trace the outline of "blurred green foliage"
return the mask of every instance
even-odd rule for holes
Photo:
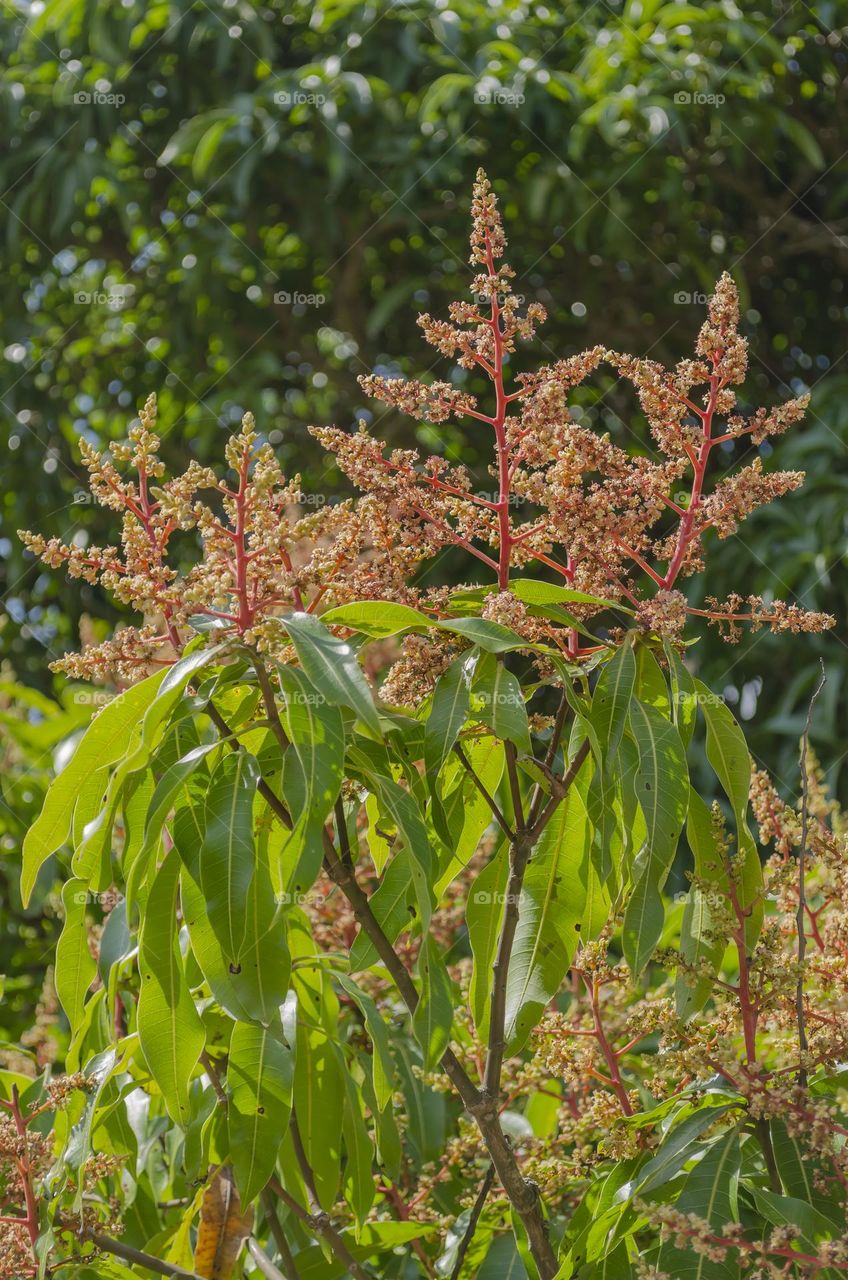
[[[372,412],[354,381],[363,370],[437,370],[414,325],[418,309],[440,312],[467,287],[466,214],[471,178],[478,163],[489,169],[504,206],[520,291],[550,308],[538,354],[559,356],[597,342],[671,361],[688,354],[703,311],[698,299],[726,267],[740,283],[753,348],[749,405],[812,387],[814,408],[805,427],[776,446],[773,464],[807,468],[808,489],[758,516],[714,555],[708,591],[771,591],[838,614],[837,638],[753,638],[730,650],[713,634],[694,651],[707,681],[740,699],[755,753],[789,780],[819,651],[828,655],[829,678],[813,737],[834,772],[843,748],[846,465],[845,267],[848,256],[848,171],[842,158],[848,5],[761,3],[528,3],[254,0],[98,3],[48,0],[36,6],[5,5],[0,23],[8,56],[0,80],[4,148],[0,168],[4,212],[1,410],[5,429],[3,653],[18,677],[48,692],[47,659],[75,645],[82,612],[107,630],[116,615],[99,594],[36,568],[15,541],[19,525],[77,538],[109,538],[108,514],[86,506],[76,440],[118,437],[149,389],[158,390],[169,463],[218,455],[223,434],[249,406],[289,467],[329,501],[346,489],[305,431],[310,422],[349,424]],[[603,376],[583,398],[582,413],[635,448],[651,448],[630,395]],[[448,442],[474,468],[474,430]],[[389,414],[381,426],[396,440],[401,426]]]

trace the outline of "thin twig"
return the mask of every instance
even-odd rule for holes
[[[587,738],[578,749],[571,764],[562,777],[553,779],[551,785],[552,793],[551,798],[531,829],[529,834],[534,845],[553,816],[559,804],[567,795],[589,752],[590,744]]]
[[[221,1082],[220,1076],[216,1067],[205,1048],[200,1055],[200,1061],[212,1084],[218,1103],[227,1109],[228,1104],[228,1100],[226,1092]]]
[[[561,741],[569,704],[564,690],[563,690],[544,761],[545,770],[551,770]],[[538,817],[545,793],[542,785],[537,783],[529,809],[528,825],[533,826]]]
[[[104,1252],[109,1253],[129,1263],[143,1267],[160,1275],[177,1280],[203,1280],[198,1274],[171,1263],[166,1262],[122,1242],[96,1231],[85,1231],[85,1237],[97,1248]]]
[[[798,1032],[799,1060],[798,1080],[801,1087],[806,1087],[807,1077],[805,1058],[808,1048],[804,1004],[804,965],[807,941],[805,923],[806,899],[805,881],[807,844],[809,829],[809,781],[807,769],[807,757],[814,704],[826,682],[825,666],[821,662],[821,676],[809,702],[801,745],[800,764],[802,787],[801,832],[798,854],[798,903],[796,917],[798,940],[798,974],[796,990],[796,1016]]]
[[[503,743],[506,763],[506,767],[513,809],[516,832],[523,830],[525,825],[522,799],[517,767],[517,755],[515,746],[510,740]]]
[[[254,1237],[249,1237],[247,1243],[247,1249],[259,1269],[268,1280],[288,1280],[271,1260]]]
[[[355,1280],[374,1280],[369,1274],[351,1254],[342,1238],[333,1226],[327,1214],[319,1208],[319,1213],[312,1213],[305,1209],[276,1179],[272,1177],[270,1184],[274,1194],[304,1223],[312,1233],[322,1237],[340,1262]]]
[[[454,1265],[451,1272],[450,1280],[459,1280],[465,1256],[473,1239],[479,1219],[494,1181],[495,1175],[494,1165],[490,1164],[482,1182],[473,1206],[471,1212],[467,1226],[459,1245]]]
[[[486,801],[492,813],[499,825],[510,840],[514,839],[514,834],[496,801],[477,774],[459,743],[456,743],[453,749],[480,793]]]
[[[261,1194],[262,1206],[270,1232],[274,1240],[277,1251],[283,1264],[286,1280],[300,1280],[298,1269],[282,1227],[276,1213],[276,1208],[273,1195],[267,1187]]]

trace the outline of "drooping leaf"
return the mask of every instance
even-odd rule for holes
[[[138,720],[155,696],[165,676],[161,671],[118,695],[99,712],[86,731],[67,764],[50,785],[41,812],[24,837],[21,893],[25,906],[29,901],[38,872],[43,863],[64,844],[70,833],[74,809],[82,783],[96,770],[102,770],[123,756]]]
[[[337,981],[342,988],[354,1001],[362,1013],[372,1046],[372,1078],[375,1098],[378,1106],[381,1110],[390,1103],[394,1090],[394,1070],[389,1037],[389,1029],[372,997],[366,994],[354,980],[344,975],[337,975]]]
[[[376,1192],[373,1173],[374,1151],[365,1121],[362,1095],[357,1083],[348,1072],[344,1071],[342,1075],[345,1090],[343,1124],[343,1136],[345,1152],[344,1183],[344,1193],[346,1201],[353,1210],[358,1226],[362,1225],[374,1201]]]
[[[468,711],[470,682],[475,662],[474,656],[462,655],[451,663],[437,681],[433,694],[431,708],[425,727],[424,750],[425,769],[431,784],[436,777],[455,743]]]
[[[355,712],[358,718],[376,734],[380,734],[379,720],[372,696],[351,644],[336,638],[317,618],[305,613],[298,612],[289,615],[283,620],[305,674],[318,692],[334,705],[346,706]]]
[[[409,850],[403,847],[392,857],[369,901],[371,909],[381,928],[391,942],[395,942],[403,930],[420,920],[412,880],[412,858]],[[350,965],[352,973],[363,970],[378,962],[378,955],[374,945],[364,931],[359,931],[350,950]]]
[[[236,1185],[243,1205],[252,1202],[266,1184],[274,1169],[280,1142],[287,1126],[292,1103],[295,1043],[286,1041],[283,1026],[265,1027],[237,1021],[233,1029],[228,1053],[227,1082],[230,1092],[227,1114],[230,1153]]]
[[[439,876],[435,887],[436,899],[440,899],[447,886],[464,871],[477,850],[482,837],[493,822],[491,807],[464,766],[457,761],[443,795],[444,840],[448,857],[440,859]],[[501,742],[493,737],[488,736],[481,738],[469,738],[462,748],[471,768],[491,796],[496,793],[505,769],[505,756]]]
[[[455,999],[453,984],[448,974],[444,961],[432,936],[428,933],[424,937],[418,959],[418,973],[420,986],[419,999],[412,1019],[413,1031],[424,1053],[425,1069],[432,1070],[439,1062],[449,1044]]]
[[[459,635],[482,650],[491,653],[502,653],[521,648],[532,648],[536,647],[513,631],[498,623],[484,618],[468,617],[441,623],[439,629]]]
[[[486,653],[477,666],[471,688],[471,700],[472,716],[486,724],[499,739],[513,742],[520,750],[529,754],[531,750],[527,713],[521,686],[518,680],[494,654]]]
[[[313,1172],[316,1190],[321,1206],[328,1211],[332,1208],[338,1193],[341,1177],[341,1150],[344,1104],[344,1073],[337,1045],[329,1039],[323,1028],[311,1029],[299,1022],[297,1029],[297,1052],[294,1083],[294,1106],[299,1132],[309,1164]]]
[[[371,600],[346,604],[332,609],[321,615],[325,625],[340,625],[357,631],[371,638],[385,638],[411,630],[419,630],[433,625],[432,621],[425,613],[406,605],[388,601]]]
[[[200,880],[206,902],[206,913],[228,959],[237,965],[246,938],[247,916],[246,911],[248,896],[255,869],[255,857],[253,827],[253,809],[259,770],[256,760],[247,751],[239,750],[224,757],[214,771],[207,791]]]
[[[260,846],[255,873],[248,892],[245,908],[246,936],[238,961],[232,961],[227,955],[209,920],[204,892],[200,883],[202,852],[198,836],[202,828],[192,817],[192,810],[187,806],[178,811],[174,825],[175,843],[183,861],[181,880],[182,903],[193,955],[216,1000],[233,1018],[268,1023],[273,1020],[287,993],[291,964],[286,937],[283,909],[276,904],[269,872],[262,859]]]
[[[57,995],[70,1024],[72,1033],[76,1031],[79,1025],[87,992],[96,975],[97,966],[89,944],[89,936],[86,921],[86,907],[89,896],[86,883],[73,879],[65,883],[62,890],[62,900],[64,911],[64,925],[56,947],[55,987]]]
[[[158,871],[148,901],[139,943],[139,967],[141,983],[137,1017],[139,1038],[147,1065],[163,1096],[169,1114],[176,1123],[184,1124],[188,1118],[188,1084],[205,1042],[204,1030],[186,981],[183,961],[178,944],[176,912],[180,864],[177,852],[171,849]]]
[[[194,1257],[194,1271],[205,1280],[231,1280],[243,1241],[250,1231],[253,1221],[253,1212],[242,1208],[231,1170],[225,1167],[215,1173],[203,1196]]]
[[[297,786],[302,792],[298,808],[293,810],[295,829],[284,837],[281,849],[282,868],[279,878],[287,890],[302,893],[307,891],[317,878],[324,854],[323,839],[325,822],[333,807],[342,785],[345,747],[344,723],[340,709],[330,704],[301,671],[295,668],[279,666],[278,671],[286,705],[288,730],[299,767]],[[287,754],[284,788],[287,800],[291,796],[290,758]]]
[[[682,1190],[675,1203],[675,1209],[682,1214],[693,1214],[709,1223],[718,1235],[725,1223],[734,1221],[735,1182],[738,1178],[741,1155],[738,1136],[734,1129],[714,1141],[688,1175]],[[661,1270],[685,1280],[736,1280],[739,1273],[738,1262],[732,1250],[722,1260],[716,1260],[694,1250],[678,1248],[674,1242],[665,1240],[657,1251],[657,1264]]]
[[[108,871],[113,826],[127,785],[131,785],[132,776],[147,766],[164,732],[164,727],[178,709],[188,684],[204,666],[208,666],[218,655],[222,645],[209,648],[198,648],[188,652],[167,670],[141,720],[133,724],[127,751],[116,767],[110,770],[107,792],[97,816],[86,826],[82,840],[76,844],[71,867],[77,877],[90,880],[95,888],[105,888],[110,878]]]
[[[635,883],[624,915],[623,938],[624,955],[633,973],[640,974],[657,944],[662,933],[664,913],[661,891],[673,861],[686,815],[689,795],[688,772],[684,747],[676,728],[654,707],[634,698],[630,710],[630,728],[638,749],[638,763],[633,785],[646,825],[645,844],[638,857],[634,872]]]
[[[616,846],[623,848],[623,835],[618,829],[617,801],[622,785],[629,788],[631,780],[621,777],[620,748],[635,684],[636,663],[631,642],[626,638],[613,657],[604,667],[593,694],[589,719],[595,734],[595,750],[596,766],[587,797],[587,805],[594,829],[592,857],[599,876],[618,890]]]
[[[518,906],[519,915],[507,980],[506,1031],[508,1051],[513,1054],[521,1048],[549,1002],[558,991],[573,958],[582,929],[590,872],[589,850],[592,834],[584,797],[577,785],[573,785],[541,836],[525,873]],[[592,767],[588,758],[580,772],[587,776]]]
[[[75,1213],[82,1210],[84,1184],[79,1172],[92,1152],[92,1134],[103,1094],[109,1080],[122,1060],[123,1050],[111,1047],[94,1056],[86,1063],[84,1071],[87,1087],[82,1113],[70,1129],[66,1143],[58,1159],[46,1176],[45,1185],[52,1194],[56,1194],[69,1172],[77,1175],[77,1187],[73,1202]]]
[[[632,645],[628,639],[619,646],[614,656],[605,664],[594,690],[591,706],[591,719],[597,735],[602,754],[613,756],[617,750],[626,725],[636,677],[636,662]]]
[[[693,789],[690,794],[687,822],[687,838],[693,855],[695,881],[688,892],[681,928],[681,953],[685,961],[695,968],[705,963],[714,971],[720,961],[725,945],[718,928],[727,894],[727,879],[722,850],[717,841],[709,808]],[[712,985],[708,976],[694,979],[684,973],[679,973],[676,982],[676,1006],[678,1014],[685,1018],[702,1009],[710,994]]]
[[[746,944],[752,949],[762,929],[763,917],[763,877],[757,847],[747,823],[748,800],[751,774],[750,754],[742,731],[724,700],[714,695],[698,680],[696,687],[707,728],[707,756],[731,804],[736,826],[738,857],[741,861],[741,873],[737,876],[740,907],[746,912],[745,927]]]
[[[466,908],[466,921],[473,958],[473,966],[469,1000],[473,1018],[479,1034],[484,1038],[487,1034],[490,1005],[491,967],[495,956],[503,915],[508,870],[508,848],[504,843],[476,878],[468,897]]]
[[[410,855],[409,867],[420,919],[424,929],[429,923],[433,907],[433,876],[435,864],[435,857],[427,825],[416,798],[411,791],[404,789],[390,776],[367,767],[366,774],[368,784],[376,795],[382,808],[391,818]],[[367,759],[361,752],[352,753],[358,763]]]
[[[695,728],[699,700],[695,680],[684,664],[674,645],[666,641],[663,646],[669,668],[672,702],[672,718],[680,734],[685,746],[689,747]]]

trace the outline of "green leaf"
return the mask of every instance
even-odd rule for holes
[[[185,1124],[188,1119],[188,1084],[205,1042],[203,1027],[188,988],[177,938],[176,910],[180,863],[177,851],[172,849],[158,870],[148,901],[139,943],[139,968],[141,984],[137,1016],[139,1039],[150,1072],[162,1093],[169,1114],[176,1123]]]
[[[693,1214],[709,1223],[718,1234],[723,1225],[734,1220],[735,1183],[738,1179],[741,1155],[737,1132],[733,1130],[714,1142],[689,1174],[675,1203],[675,1209],[682,1214]],[[657,1263],[660,1269],[683,1280],[737,1280],[739,1269],[735,1253],[731,1250],[723,1261],[715,1261],[693,1250],[677,1248],[672,1241],[664,1241],[657,1255]]]
[[[631,641],[628,636],[603,669],[594,691],[589,717],[595,736],[596,767],[587,798],[589,813],[595,829],[592,852],[593,862],[598,873],[617,893],[618,887],[618,870],[616,863],[620,856],[621,837],[616,843],[617,827],[617,801],[621,784],[618,764],[620,748],[635,684],[636,664]]]
[[[371,638],[386,638],[406,631],[432,627],[434,623],[432,619],[420,611],[404,604],[374,600],[346,604],[332,609],[321,615],[321,622],[327,625],[340,625],[359,632]]]
[[[233,1029],[228,1052],[227,1083],[230,1094],[227,1112],[230,1155],[237,1187],[243,1206],[253,1201],[266,1184],[274,1170],[278,1151],[287,1127],[292,1104],[294,1071],[294,1025],[289,1026],[290,1042],[287,1038],[283,1026],[264,1027],[238,1022]]]
[[[599,608],[610,608],[621,609],[621,605],[616,602],[572,588],[564,587],[537,579],[518,579],[510,579],[509,588],[510,592],[525,603],[539,605],[551,603],[574,603],[595,605]],[[624,612],[631,612],[626,608]]]
[[[156,696],[165,674],[161,671],[118,695],[100,711],[90,724],[66,766],[53,781],[48,790],[39,816],[24,837],[21,891],[24,905],[28,905],[40,866],[64,844],[70,834],[73,812],[81,786],[93,771],[103,769],[122,758],[130,741],[138,719]]]
[[[394,1068],[389,1039],[389,1029],[381,1015],[375,1001],[368,995],[350,978],[344,975],[337,975],[336,979],[341,987],[354,1001],[362,1013],[372,1046],[371,1064],[374,1095],[378,1106],[381,1110],[391,1102],[394,1090]]]
[[[508,846],[504,843],[475,879],[466,904],[466,922],[473,959],[472,977],[469,992],[469,1002],[476,1027],[481,1038],[487,1035],[490,1006],[491,968],[495,955],[503,916],[505,891],[509,872],[508,861]]]
[[[404,929],[419,921],[420,915],[415,903],[411,869],[412,859],[410,851],[405,847],[397,851],[383,873],[378,886],[369,899],[371,910],[390,942],[394,943]],[[378,954],[367,934],[360,930],[355,939],[350,951],[350,966],[352,972],[364,970],[378,962]]]
[[[344,1195],[353,1212],[359,1226],[363,1223],[375,1199],[376,1191],[374,1180],[374,1149],[365,1123],[362,1093],[352,1075],[346,1069],[342,1074],[345,1091],[343,1121],[342,1126],[346,1158],[344,1173]]]
[[[213,930],[220,941],[225,954],[232,963],[238,963],[245,941],[247,922],[246,905],[255,867],[253,812],[259,769],[255,758],[243,749],[225,756],[214,771],[207,792],[200,881],[206,900],[206,912]]]
[[[67,1170],[79,1174],[92,1151],[92,1138],[95,1122],[106,1085],[124,1056],[123,1050],[110,1047],[86,1062],[84,1073],[88,1085],[82,1113],[69,1132],[67,1141],[57,1161],[45,1177],[45,1189],[52,1195],[56,1195],[59,1184],[63,1183]],[[84,1180],[78,1175],[73,1207],[75,1212],[81,1213],[83,1204]]]
[[[506,1031],[508,1053],[516,1053],[522,1048],[548,1003],[557,993],[573,958],[581,932],[590,872],[589,851],[592,833],[584,798],[576,782],[546,827],[535,849],[526,871],[518,905],[519,915],[507,980]],[[592,764],[587,759],[580,774],[587,778]]]
[[[451,882],[464,871],[477,850],[481,839],[493,821],[489,804],[458,758],[450,774],[451,787],[442,798],[444,830],[439,829],[450,856],[446,863],[440,858],[439,874],[435,889],[437,902]],[[464,744],[465,755],[476,775],[491,795],[496,793],[505,768],[505,758],[502,745],[497,738],[488,737],[470,738]]]
[[[641,701],[657,709],[667,718],[671,718],[671,704],[664,674],[653,651],[644,643],[636,642],[635,653],[637,664],[636,694]]]
[[[490,728],[497,738],[513,742],[522,751],[530,755],[531,747],[527,713],[522,689],[518,680],[494,654],[486,653],[478,665],[471,688],[472,717],[480,720]]]
[[[430,712],[425,725],[424,750],[425,770],[431,785],[453,747],[467,715],[469,704],[470,681],[476,661],[476,656],[463,654],[452,662],[438,679],[433,693]]]
[[[454,988],[439,950],[431,935],[427,934],[423,940],[418,959],[418,973],[420,985],[419,1000],[412,1018],[413,1031],[424,1053],[424,1065],[426,1070],[434,1070],[449,1045],[455,999]]]
[[[811,1203],[821,1201],[821,1196],[817,1192],[815,1184],[816,1164],[795,1135],[790,1132],[781,1120],[773,1119],[771,1126],[771,1133],[774,1152],[784,1190],[790,1196]]]
[[[838,1229],[831,1220],[806,1201],[794,1197],[779,1195],[765,1188],[752,1186],[751,1190],[758,1209],[766,1220],[776,1226],[789,1226],[795,1230],[797,1238],[807,1251],[815,1251],[819,1241],[831,1239],[838,1234]]]
[[[358,664],[355,652],[350,644],[333,636],[321,622],[309,614],[299,612],[288,615],[282,620],[295,648],[300,664],[311,683],[331,704],[349,707],[366,726],[380,736],[380,723],[370,690]]]
[[[654,707],[633,699],[630,711],[630,729],[638,749],[639,759],[634,781],[634,790],[643,814],[646,826],[645,845],[638,856],[634,868],[635,884],[625,911],[623,927],[623,954],[634,975],[640,974],[662,935],[664,912],[661,891],[672,864],[686,815],[689,795],[688,773],[685,750],[676,728]]]
[[[636,662],[631,642],[627,638],[619,647],[614,655],[604,666],[595,688],[591,706],[591,718],[603,755],[614,755],[618,748],[626,725],[636,677]]]
[[[707,728],[707,756],[731,804],[736,825],[738,858],[743,860],[738,888],[740,906],[746,911],[745,934],[748,947],[752,950],[761,931],[763,920],[763,885],[762,870],[757,847],[747,823],[747,816],[751,771],[750,754],[742,730],[723,700],[710,692],[702,682],[696,680],[696,687]]]
[[[299,1022],[297,1029],[297,1058],[295,1066],[294,1106],[300,1133],[309,1163],[314,1173],[317,1195],[322,1208],[329,1212],[337,1196],[341,1175],[341,1145],[344,1107],[344,1076],[337,1047],[320,1027],[313,1030]]]
[[[482,618],[470,617],[439,623],[439,629],[459,635],[488,653],[501,653],[521,648],[532,649],[541,647],[533,644],[501,624]]]
[[[520,1255],[513,1234],[500,1234],[493,1240],[483,1263],[476,1275],[476,1280],[527,1280],[528,1274]]]
[[[86,906],[89,896],[86,883],[73,879],[65,883],[62,890],[62,900],[64,911],[64,922],[62,932],[57,943],[55,961],[55,981],[56,993],[70,1024],[72,1034],[77,1031],[82,1015],[86,995],[96,975],[97,967],[89,945],[89,937],[86,922]]]
[[[192,174],[197,179],[204,178],[217,152],[220,142],[232,123],[232,118],[228,117],[214,122],[204,133],[196,145],[192,160]]]
[[[667,640],[664,644],[664,650],[669,667],[672,701],[673,721],[677,727],[684,745],[688,747],[692,739],[697,718],[698,698],[695,679],[684,664],[675,647]]]
[[[741,1101],[717,1101],[713,1098],[708,1098],[695,1108],[687,1107],[669,1128],[658,1148],[640,1171],[633,1190],[634,1195],[642,1196],[669,1183],[703,1148],[697,1141],[702,1133],[719,1119],[742,1105]]]
[[[344,775],[345,733],[342,713],[338,707],[329,704],[302,672],[296,668],[279,666],[278,670],[286,706],[288,732],[299,768],[297,779],[293,777],[291,753],[287,751],[284,779],[285,794],[295,818],[294,830],[283,838],[281,854],[284,864],[278,879],[290,891],[303,894],[310,888],[319,874],[324,854],[324,836],[325,822],[340,792]],[[296,804],[292,804],[293,795],[297,797]]]
[[[727,898],[727,880],[722,850],[717,841],[708,805],[691,789],[687,822],[687,838],[693,854],[696,882],[691,885],[684,910],[680,942],[682,956],[693,967],[706,962],[715,973],[726,944],[721,936],[716,936],[718,924],[722,919]],[[687,1018],[702,1009],[713,988],[709,977],[699,978],[693,987],[682,972],[676,979],[676,1008],[679,1016]],[[711,902],[712,893],[718,895],[718,911]]]
[[[86,826],[83,839],[77,844],[72,861],[72,867],[77,877],[90,879],[95,887],[105,888],[109,881],[109,859],[113,826],[126,786],[131,784],[132,775],[146,767],[161,736],[163,726],[171,717],[183,697],[187,685],[199,670],[213,661],[224,646],[220,645],[209,648],[196,648],[168,669],[140,723],[134,724],[127,750],[117,767],[110,770],[106,797],[99,806],[99,815]]]
[[[428,927],[433,907],[433,885],[435,860],[427,826],[414,796],[391,778],[369,769],[367,773],[367,782],[377,796],[384,811],[390,815],[411,856],[409,866],[421,923],[424,929]],[[357,762],[365,758],[357,751],[356,756]]]
[[[286,936],[283,910],[275,899],[263,843],[257,844],[257,859],[245,906],[246,936],[238,962],[233,962],[227,955],[209,920],[205,895],[200,881],[203,861],[203,804],[189,801],[177,810],[173,825],[174,842],[183,863],[181,878],[182,906],[194,957],[215,999],[233,1018],[269,1023],[275,1020],[287,994],[291,964]]]
[[[209,753],[218,748],[220,744],[216,742],[198,746],[169,765],[157,782],[150,803],[144,827],[144,840],[138,856],[142,858],[153,852],[160,836],[162,828],[186,779],[196,772]]]

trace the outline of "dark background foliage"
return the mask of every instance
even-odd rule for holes
[[[382,417],[357,389],[356,375],[374,368],[446,376],[446,368],[421,341],[414,317],[423,308],[438,314],[467,287],[466,245],[469,186],[479,163],[488,169],[505,209],[519,291],[551,311],[535,356],[543,360],[598,342],[671,362],[690,353],[711,284],[724,268],[739,282],[753,354],[745,408],[811,388],[813,407],[804,426],[776,444],[771,464],[808,470],[807,489],[755,517],[734,540],[714,546],[709,592],[771,592],[838,615],[835,637],[753,637],[730,649],[711,633],[694,651],[702,675],[742,713],[754,752],[790,790],[807,700],[823,654],[829,681],[817,708],[814,742],[832,775],[844,763],[845,442],[848,430],[844,271],[848,257],[848,173],[844,157],[846,3],[663,3],[658,0],[532,3],[214,0],[210,3],[50,0],[36,6],[4,6],[0,21],[8,57],[0,79],[2,122],[2,416],[5,438],[0,645],[10,674],[44,693],[56,692],[45,663],[76,643],[82,613],[106,631],[116,616],[105,598],[35,567],[14,538],[21,525],[67,537],[110,540],[109,514],[87,505],[76,439],[119,438],[149,390],[158,391],[166,455],[172,465],[219,456],[225,434],[249,406],[288,466],[329,501],[347,490],[307,432],[308,424]],[[652,448],[630,394],[603,374],[581,396],[585,417],[637,450]],[[443,428],[449,447],[485,476],[485,444],[474,432]],[[431,430],[385,416],[379,426],[390,439],[432,443]],[[12,794],[19,743],[6,772],[7,805],[21,807]],[[17,845],[17,829],[7,812],[7,844]]]

